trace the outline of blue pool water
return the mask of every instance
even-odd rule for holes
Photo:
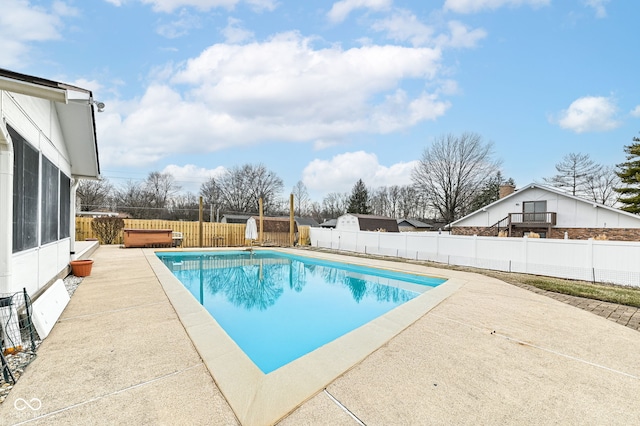
[[[267,251],[229,251],[225,252],[158,252],[157,255],[163,262],[258,367],[266,374],[353,330],[445,281],[441,279],[381,270]]]

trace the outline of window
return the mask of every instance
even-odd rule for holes
[[[43,156],[42,159],[42,177],[41,186],[42,190],[41,203],[41,244],[45,244],[58,240],[59,208],[59,173],[58,169],[53,163]]]
[[[534,201],[530,202],[523,202],[523,222],[546,222],[546,201]]]
[[[39,153],[9,125],[8,130],[13,143],[14,153],[13,186],[13,253],[36,247],[38,243],[37,237],[38,225],[38,195],[39,173]]]
[[[59,214],[60,222],[60,227],[59,238],[61,239],[70,237],[70,215],[71,206],[70,202],[71,192],[71,185],[70,178],[65,175],[64,173],[60,172],[60,216]]]

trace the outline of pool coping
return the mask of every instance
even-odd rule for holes
[[[271,247],[265,250],[281,252],[300,256],[403,272],[418,273],[447,279],[447,281],[360,327],[298,359],[266,375],[258,368],[169,270],[154,253],[161,251],[226,251],[230,249],[145,249],[144,254],[157,277],[191,340],[217,385],[239,420],[244,425],[267,425],[275,423],[297,408],[415,322],[464,285],[465,280],[447,275],[445,271],[439,270],[435,273],[428,267],[325,253]]]

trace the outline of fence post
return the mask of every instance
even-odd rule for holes
[[[198,238],[199,243],[199,247],[202,248],[203,246],[203,198],[201,195],[199,198],[199,240]]]
[[[591,269],[593,282],[595,282],[595,274],[593,258],[593,254],[594,242],[593,238],[589,238],[587,242],[587,268]]]
[[[524,236],[523,239],[523,251],[524,269],[524,273],[528,273],[529,270],[528,265],[529,261],[528,256],[528,244],[527,246],[528,240],[528,236]]]
[[[478,262],[477,261],[477,234],[474,234],[473,237],[473,266],[477,266]]]

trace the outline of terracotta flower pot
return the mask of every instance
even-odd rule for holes
[[[83,259],[81,260],[72,260],[70,263],[72,271],[72,274],[78,277],[85,277],[90,275],[92,267],[94,261],[90,259]]]

